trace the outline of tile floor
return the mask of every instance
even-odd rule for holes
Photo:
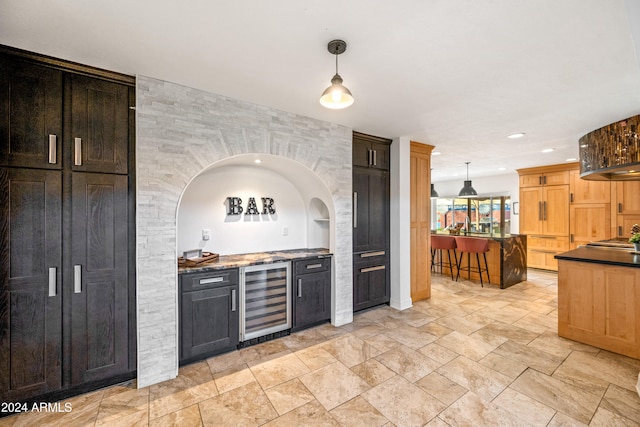
[[[441,275],[434,275],[431,300],[416,303],[412,309],[400,312],[386,306],[355,315],[354,323],[337,328],[328,324],[181,368],[179,378],[143,389],[118,385],[67,400],[73,411],[64,414],[30,413],[0,419],[0,426],[44,425],[147,426],[313,426],[510,426],[638,426],[640,422],[640,399],[635,390],[640,361],[607,352],[557,337],[556,274],[530,270],[528,281],[504,290],[463,281],[456,283]]]

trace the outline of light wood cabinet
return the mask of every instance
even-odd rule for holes
[[[640,358],[640,313],[637,309],[640,304],[640,269],[599,264],[561,260],[558,278],[558,332],[560,336],[631,357]]]
[[[612,235],[623,238],[630,238],[630,229],[635,224],[640,224],[640,181],[620,181],[612,184],[612,207],[612,217],[616,220],[612,225]]]
[[[520,221],[519,225],[520,233],[528,235],[527,252],[527,266],[540,269],[557,270],[557,263],[553,256],[569,249],[570,217],[569,207],[570,203],[570,170],[575,164],[522,169],[518,170],[520,186]]]
[[[410,230],[411,264],[411,297],[413,302],[429,298],[431,294],[430,243],[430,208],[431,204],[430,193],[430,164],[433,146],[411,141],[410,146]]]
[[[585,203],[580,204],[572,204],[570,208],[570,216],[571,232],[570,237],[571,249],[575,248],[580,245],[583,245],[593,241],[607,240],[611,238],[610,227],[611,220],[610,205],[603,203],[595,203],[591,204]]]
[[[608,181],[593,181],[582,179],[580,177],[579,169],[570,170],[570,189],[571,193],[570,198],[571,203],[591,203],[608,204],[611,200],[611,183]]]

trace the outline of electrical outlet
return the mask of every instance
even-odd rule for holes
[[[203,229],[202,232],[202,240],[206,241],[210,240],[211,229]]]
[[[289,231],[287,226],[284,226],[282,229],[282,236],[288,236]]]

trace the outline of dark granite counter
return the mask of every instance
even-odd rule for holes
[[[178,274],[191,273],[196,273],[219,270],[223,269],[243,267],[252,265],[267,264],[285,261],[292,261],[301,259],[316,258],[323,258],[332,255],[328,249],[320,248],[314,248],[312,249],[298,249],[275,251],[253,253],[226,255],[221,255],[218,259],[200,264],[194,267],[179,266],[178,270]]]
[[[640,268],[640,253],[627,249],[613,248],[593,247],[585,246],[555,256],[556,259],[601,264],[629,267]]]

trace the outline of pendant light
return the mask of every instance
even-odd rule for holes
[[[346,87],[342,85],[343,80],[338,73],[338,55],[339,55],[346,51],[346,42],[339,40],[334,40],[328,43],[328,51],[336,56],[336,72],[331,81],[331,85],[322,94],[320,100],[321,105],[327,108],[334,109],[341,109],[346,108],[353,104],[354,99],[350,91]]]
[[[468,197],[477,196],[477,194],[476,190],[472,187],[472,183],[469,179],[468,168],[470,166],[468,166],[470,162],[465,162],[467,170],[467,180],[464,181],[464,185],[462,189],[460,191],[458,195],[460,197]]]
[[[434,185],[435,184],[431,183],[431,198],[438,198],[439,196],[439,195],[435,189]]]

